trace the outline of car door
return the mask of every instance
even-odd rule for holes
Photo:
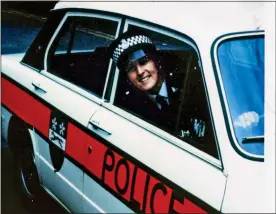
[[[83,154],[87,164],[84,179],[84,194],[105,212],[125,212],[168,213],[175,212],[182,213],[219,211],[222,204],[227,177],[223,174],[223,167],[214,129],[212,113],[209,104],[200,62],[199,53],[194,42],[183,36],[158,27],[131,20],[126,20],[124,30],[135,28],[147,30],[162,56],[164,69],[170,70],[169,75],[178,86],[171,89],[175,91],[179,91],[182,97],[176,116],[175,128],[179,135],[168,132],[159,127],[152,121],[129,108],[128,104],[133,98],[134,92],[125,75],[116,69],[111,92],[106,94],[105,101],[100,109],[94,114],[89,122],[89,128],[96,133],[93,140],[87,141],[86,146],[92,152]],[[85,202],[83,211],[88,213],[92,205]],[[182,126],[184,122],[187,126]]]
[[[232,155],[225,159],[225,165],[227,164],[228,173],[232,175],[228,179],[222,208],[222,212],[238,212],[264,212],[263,209],[267,207],[268,200],[264,196],[268,195],[267,185],[265,176],[266,174],[264,165],[267,159],[265,152],[265,148],[270,142],[266,140],[272,135],[267,134],[267,128],[270,126],[265,126],[268,117],[265,109],[270,106],[266,106],[265,97],[267,95],[265,91],[265,61],[266,57],[265,52],[265,33],[262,29],[255,31],[246,31],[237,33],[228,33],[217,38],[213,43],[211,53],[217,83],[223,108],[225,109],[224,114],[229,140],[229,144],[223,146],[230,146],[236,158]],[[242,187],[237,191],[237,182]],[[245,80],[250,84],[245,85]]]
[[[83,212],[83,170],[82,165],[84,164],[83,153],[84,145],[81,137],[81,133],[85,132],[89,121],[91,117],[97,110],[101,104],[110,67],[110,60],[107,54],[107,47],[117,35],[119,27],[120,20],[115,18],[96,14],[73,12],[66,13],[54,34],[47,47],[44,62],[44,68],[37,77],[33,79],[32,84],[37,95],[44,101],[48,103],[51,110],[50,123],[48,136],[42,136],[37,132],[37,139],[39,147],[40,169],[43,184],[46,189],[67,208],[72,212]]]

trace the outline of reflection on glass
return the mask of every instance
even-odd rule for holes
[[[246,151],[253,154],[260,155],[264,155],[264,138],[260,138],[259,136],[264,136],[264,37],[256,36],[223,41],[218,48],[218,59],[224,87],[234,129],[236,137],[241,147]],[[247,139],[245,144],[243,139]]]

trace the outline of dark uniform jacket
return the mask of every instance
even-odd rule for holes
[[[168,92],[169,105],[167,109],[165,110],[159,109],[157,103],[153,100],[146,94],[142,92],[134,92],[136,98],[134,102],[133,100],[132,107],[133,111],[145,120],[146,120],[155,125],[170,132],[173,132],[175,128],[176,119],[178,111],[178,107],[181,101],[180,98],[180,94],[178,88],[173,87],[170,82],[168,78],[166,78],[166,84]]]

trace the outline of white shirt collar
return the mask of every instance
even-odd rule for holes
[[[164,81],[159,92],[159,95],[167,98],[165,99],[168,99],[168,93],[166,84],[165,79]]]
[[[168,94],[168,92],[165,80],[164,80],[161,87],[159,92],[158,95],[165,97],[167,102],[168,102],[169,105]],[[150,98],[155,101],[157,95],[149,94]]]

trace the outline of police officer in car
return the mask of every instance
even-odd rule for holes
[[[171,77],[173,73],[169,73],[162,68],[161,59],[161,55],[148,35],[142,31],[127,31],[115,40],[110,46],[113,60],[120,71],[120,75],[124,74],[131,84],[135,95],[130,96],[131,100],[128,107],[131,111],[161,128],[174,133],[174,126],[179,103],[179,94],[176,86],[172,85]]]

